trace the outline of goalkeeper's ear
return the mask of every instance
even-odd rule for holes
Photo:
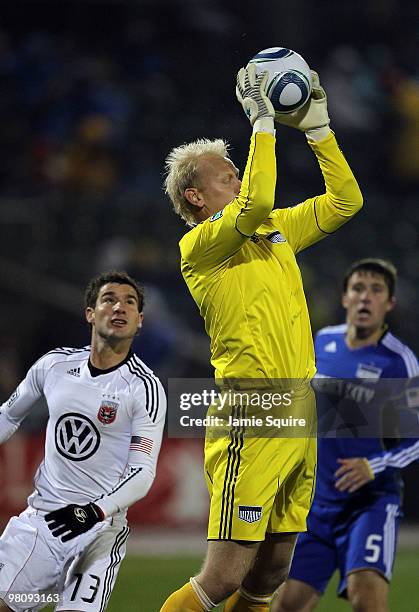
[[[184,195],[188,202],[194,206],[195,206],[200,209],[204,207],[204,202],[199,193],[197,189],[193,187],[192,187],[185,189]]]

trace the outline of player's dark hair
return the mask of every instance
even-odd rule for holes
[[[109,283],[126,284],[131,286],[136,292],[138,299],[138,308],[139,312],[142,312],[144,305],[144,290],[127,272],[123,271],[109,270],[111,271],[104,272],[89,281],[85,293],[85,307],[94,308],[101,288],[104,285]]]
[[[364,258],[366,259],[359,260],[353,263],[347,271],[343,281],[343,291],[346,293],[349,281],[352,275],[356,272],[360,271],[371,272],[382,276],[389,290],[389,298],[393,297],[396,288],[397,274],[397,268],[389,261],[377,258]]]

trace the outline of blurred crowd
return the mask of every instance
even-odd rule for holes
[[[105,268],[127,269],[147,287],[146,324],[136,344],[139,354],[162,376],[209,376],[208,343],[196,309],[180,277],[177,242],[186,229],[171,209],[162,189],[164,159],[171,147],[197,137],[225,137],[231,144],[231,156],[243,169],[250,129],[234,96],[235,73],[256,51],[275,44],[295,48],[319,73],[328,94],[331,124],[366,196],[364,210],[347,228],[301,255],[301,264],[314,328],[343,321],[339,302],[342,274],[353,259],[366,256],[390,257],[399,269],[398,307],[393,317],[394,329],[419,352],[419,337],[414,312],[419,298],[418,207],[416,201],[419,179],[418,131],[419,95],[415,33],[411,21],[412,3],[365,1],[354,12],[352,3],[300,2],[290,4],[252,3],[191,0],[97,2],[17,0],[3,11],[0,20],[0,219],[3,237],[0,242],[1,318],[0,396],[5,397],[35,358],[56,345],[82,345],[88,341],[88,331],[82,321],[82,290],[90,277]],[[321,176],[302,135],[278,128],[278,206],[291,205],[322,191]]]

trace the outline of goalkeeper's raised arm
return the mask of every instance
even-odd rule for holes
[[[305,133],[308,143],[316,156],[324,180],[325,192],[314,197],[309,198],[297,206],[285,209],[276,209],[273,214],[279,226],[284,232],[291,246],[296,253],[327,236],[345,223],[359,211],[363,204],[362,194],[351,169],[337,142],[334,134],[330,127],[330,119],[328,114],[326,93],[320,83],[318,74],[312,70],[312,92],[309,100],[302,108],[291,113],[276,113],[275,121],[279,124],[297,129]]]
[[[207,269],[213,268],[236,252],[256,231],[272,212],[275,197],[276,173],[274,110],[266,94],[266,72],[257,76],[254,64],[239,70],[237,77],[236,95],[253,128],[246,167],[241,181],[237,168],[228,156],[228,144],[222,140],[200,139],[174,148],[167,157],[165,187],[175,210],[193,229],[185,235],[181,242],[182,259],[192,265],[198,259],[199,265]]]

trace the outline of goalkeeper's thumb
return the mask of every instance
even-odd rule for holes
[[[316,71],[311,71],[312,75],[311,111],[312,115],[311,120],[313,124],[319,123],[311,127],[308,127],[304,130],[307,137],[312,140],[321,140],[326,137],[330,130],[329,129],[330,119],[328,114],[327,101],[327,96],[324,89],[320,84],[319,77]]]

